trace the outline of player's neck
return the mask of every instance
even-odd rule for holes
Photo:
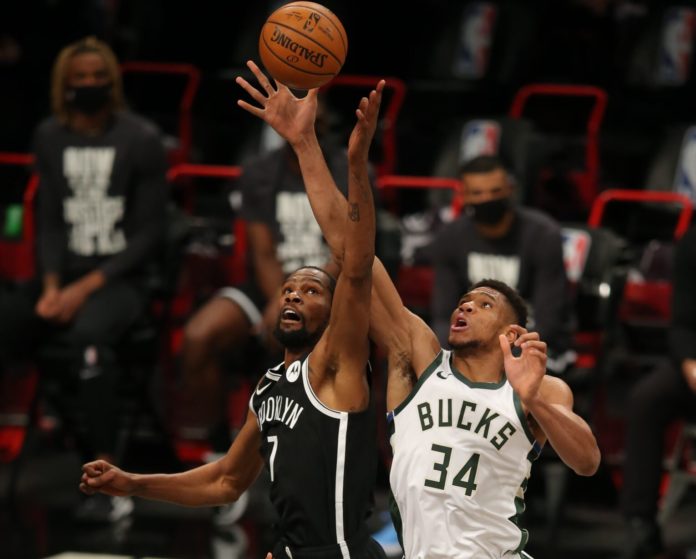
[[[303,358],[311,352],[312,347],[308,347],[306,348],[294,348],[292,349],[286,348],[284,354],[284,365],[286,369],[294,362]]]
[[[480,352],[472,353],[467,350],[458,350],[454,349],[452,355],[452,367],[470,381],[477,383],[500,383],[504,376],[504,371],[502,355],[492,354],[489,352]]]

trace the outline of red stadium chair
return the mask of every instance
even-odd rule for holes
[[[599,189],[598,185],[600,165],[599,148],[599,133],[607,103],[607,93],[602,89],[594,86],[545,83],[543,84],[529,84],[519,89],[514,98],[509,110],[509,117],[517,120],[522,118],[531,98],[540,96],[549,97],[586,97],[592,101],[592,107],[588,116],[584,133],[584,162],[581,168],[570,171],[568,178],[576,185],[580,198],[586,209],[590,209]]]

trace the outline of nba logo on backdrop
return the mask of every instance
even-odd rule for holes
[[[456,77],[475,79],[480,79],[485,75],[488,65],[497,12],[497,8],[490,2],[477,2],[468,6],[463,13],[460,29],[459,39],[452,70]]]
[[[500,136],[500,127],[497,122],[490,120],[475,120],[468,123],[463,130],[460,145],[459,161],[462,163],[480,155],[492,155],[497,154],[499,146]]]
[[[692,201],[696,203],[696,126],[692,126],[686,132],[683,140],[679,163],[675,180],[675,191],[688,196]]]
[[[581,278],[589,252],[591,245],[591,238],[588,232],[579,229],[567,228],[562,228],[563,253],[563,257],[567,278],[573,284],[577,283]]]
[[[664,16],[658,67],[658,83],[665,85],[682,85],[688,80],[693,57],[694,41],[696,37],[696,9],[684,7],[675,7],[668,10]]]

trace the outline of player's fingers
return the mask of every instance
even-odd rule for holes
[[[547,351],[547,344],[540,340],[528,340],[523,343],[522,346],[523,351],[529,349],[536,349],[543,352]]]
[[[527,329],[517,324],[511,324],[510,323],[509,328],[515,331],[520,336],[525,334],[529,331]]]
[[[264,106],[266,101],[268,98],[261,93],[257,88],[251,85],[248,81],[241,77],[236,77],[236,83],[242,87],[251,97],[261,105]]]
[[[242,108],[255,116],[263,119],[264,111],[242,100],[237,101],[238,106]]]
[[[530,357],[538,359],[542,362],[546,361],[547,357],[546,353],[540,350],[536,349],[530,349],[526,351],[525,350],[525,355],[529,356]]]
[[[258,82],[266,91],[274,89],[270,82],[266,76],[261,70],[252,60],[248,60],[247,63],[248,68],[250,69],[255,76]]]
[[[536,332],[526,332],[520,335],[519,335],[515,342],[515,345],[520,346],[525,343],[529,341],[535,341],[540,339],[540,335]]]
[[[500,347],[503,353],[504,359],[506,359],[512,356],[512,354],[509,342],[506,336],[500,333],[499,338]]]
[[[84,483],[80,483],[79,488],[82,492],[88,495],[93,495],[97,492],[96,491]]]
[[[103,462],[99,460],[86,463],[82,466],[82,472],[90,476],[98,476],[104,471],[105,467]]]

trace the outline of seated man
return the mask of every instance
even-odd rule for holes
[[[115,352],[118,343],[145,310],[148,298],[145,280],[149,265],[156,259],[164,236],[167,195],[165,152],[160,134],[152,123],[124,109],[120,72],[116,58],[107,44],[90,37],[64,47],[55,61],[52,80],[52,106],[54,115],[40,124],[35,133],[34,149],[40,181],[38,196],[38,267],[41,275],[0,301],[0,356],[7,359],[27,357],[43,342],[60,343],[71,352],[70,362],[80,363],[80,371],[74,371],[79,406],[87,433],[86,458],[114,459],[118,414],[117,383],[120,377]],[[129,500],[100,497],[85,500],[77,514],[84,520],[116,520],[133,509]]]
[[[571,350],[571,313],[569,288],[564,267],[562,241],[560,227],[553,219],[537,210],[513,205],[513,181],[501,159],[496,156],[479,156],[465,163],[461,169],[461,184],[464,206],[462,214],[439,230],[428,249],[435,273],[432,295],[430,322],[443,346],[447,341],[452,301],[476,282],[486,278],[497,279],[516,289],[530,305],[530,325],[548,344],[548,357],[547,366],[550,372],[560,374],[575,360],[575,354]]]
[[[626,523],[626,537],[620,559],[648,559],[659,556],[664,547],[661,530],[657,522],[659,491],[663,470],[663,456],[667,429],[675,421],[681,419],[696,421],[696,293],[694,289],[694,272],[696,268],[696,225],[692,227],[678,242],[674,257],[674,274],[672,306],[672,323],[669,331],[670,359],[636,384],[630,392],[627,411],[626,452],[624,463],[624,482],[621,492],[621,507]]]

